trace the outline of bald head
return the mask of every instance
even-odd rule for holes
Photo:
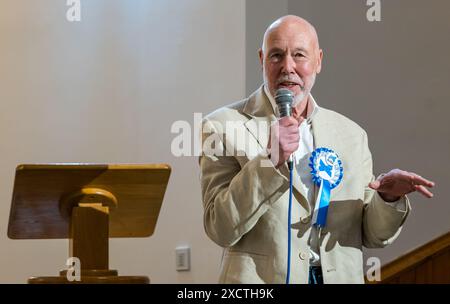
[[[263,67],[264,79],[265,86],[274,97],[277,89],[283,88],[291,90],[294,94],[295,98],[295,104],[303,104],[308,99],[310,91],[314,85],[316,74],[320,73],[323,53],[319,46],[318,36],[314,27],[306,20],[297,16],[289,15],[280,18],[271,24],[267,29],[265,33],[262,47],[259,51],[260,60]]]
[[[313,25],[306,20],[298,16],[292,15],[286,15],[274,21],[265,31],[263,40],[262,49],[263,53],[267,50],[267,40],[273,32],[277,33],[279,31],[283,33],[290,32],[295,32],[299,34],[302,34],[308,37],[316,49],[319,50],[319,42],[317,33]]]

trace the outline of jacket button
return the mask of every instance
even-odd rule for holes
[[[307,258],[307,254],[303,252],[299,254],[299,258],[302,260],[305,260]]]
[[[302,217],[301,220],[302,223],[306,224],[310,222],[310,216],[304,216],[306,217]]]

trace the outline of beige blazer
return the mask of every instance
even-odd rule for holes
[[[285,283],[287,263],[288,170],[286,165],[277,170],[271,164],[266,152],[271,122],[276,121],[272,107],[262,87],[246,99],[213,112],[203,120],[203,153],[199,160],[201,171],[200,175],[204,210],[204,227],[209,238],[224,249],[219,282],[224,283]],[[328,212],[327,225],[320,233],[320,252],[324,283],[364,283],[362,247],[385,247],[396,239],[411,208],[407,197],[403,198],[405,212],[383,201],[376,191],[368,188],[368,183],[374,179],[372,171],[372,158],[368,146],[366,133],[360,126],[338,113],[319,107],[312,119],[312,129],[315,147],[325,147],[333,149],[340,157],[344,170],[343,180],[331,193],[331,200]],[[295,173],[292,213],[291,283],[308,283],[309,257],[308,239],[311,231],[311,220],[315,202],[309,202],[299,181],[299,176]],[[232,127],[226,128],[226,122]]]

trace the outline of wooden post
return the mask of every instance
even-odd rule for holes
[[[79,258],[81,265],[81,270],[109,270],[108,244],[109,238],[109,208],[104,206],[100,203],[81,204],[77,207],[74,207],[72,211],[70,231],[69,257],[75,257]]]

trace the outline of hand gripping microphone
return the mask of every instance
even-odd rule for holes
[[[294,97],[294,96],[293,92],[287,89],[281,88],[276,91],[275,101],[278,109],[280,119],[281,118],[287,116],[291,116],[292,114],[292,105]],[[292,155],[290,155],[288,160],[287,161],[288,166],[290,170],[292,170],[293,164],[293,162]]]

